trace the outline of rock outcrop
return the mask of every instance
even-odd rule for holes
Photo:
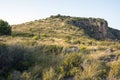
[[[109,28],[109,34],[108,35],[110,39],[119,40],[120,40],[120,30],[115,29],[111,28]]]
[[[73,18],[72,20],[68,21],[68,23],[78,27],[81,29],[83,29],[86,34],[90,37],[94,38],[98,40],[112,39],[116,40],[114,39],[119,40],[120,40],[120,31],[118,30],[113,29],[108,27],[108,24],[106,20],[98,18]]]

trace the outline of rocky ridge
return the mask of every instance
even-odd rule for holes
[[[106,20],[98,18],[74,18],[68,22],[71,23],[69,24],[75,25],[75,26],[80,28],[84,30],[85,33],[89,35],[89,37],[96,38],[94,39],[100,40],[104,40],[108,39],[113,40],[120,40],[120,30],[118,30],[111,28],[108,26],[108,22]]]

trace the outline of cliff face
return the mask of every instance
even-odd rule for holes
[[[68,23],[78,27],[81,29],[83,29],[86,34],[91,37],[99,40],[111,39],[115,39],[120,40],[120,31],[118,30],[113,29],[108,27],[108,24],[106,20],[98,18],[78,18],[80,19],[75,18],[71,20],[68,22]]]
[[[109,35],[108,33],[109,37],[109,38],[113,39],[120,40],[120,30],[115,29],[111,28],[109,28]]]

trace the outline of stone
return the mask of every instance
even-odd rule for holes
[[[68,48],[64,51],[67,53],[76,52],[77,53],[81,50],[79,48],[75,46],[72,46]]]

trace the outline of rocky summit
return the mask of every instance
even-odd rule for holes
[[[84,30],[84,32],[90,36],[91,37],[97,39],[108,39],[109,38],[108,33],[109,29],[108,31],[108,25],[107,21],[106,21],[102,19],[101,19],[97,18],[99,19],[95,18],[78,18],[78,20],[72,20],[69,22],[73,25],[75,25],[75,26],[80,28]]]
[[[113,39],[120,40],[120,31],[118,30],[113,29],[109,27],[108,26],[108,22],[106,20],[98,18],[72,18],[74,19],[69,22],[69,23],[76,26],[77,27],[78,27],[84,30],[84,32],[90,36],[91,37],[97,39],[101,39],[99,40],[103,39],[101,40],[109,39]]]

